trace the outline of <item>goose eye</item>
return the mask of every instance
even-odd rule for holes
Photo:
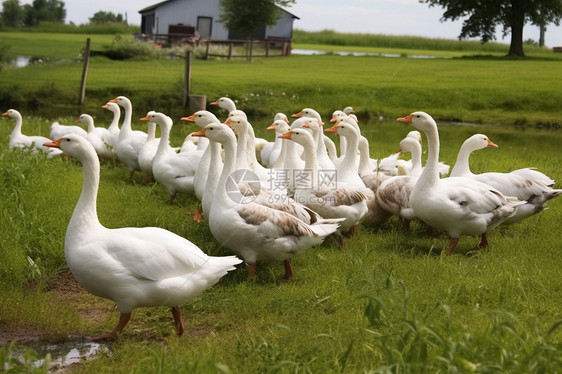
[[[68,138],[67,139],[66,137],[66,141],[69,142],[72,140]]]

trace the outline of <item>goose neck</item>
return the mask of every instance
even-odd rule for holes
[[[87,157],[82,161],[83,171],[83,184],[81,194],[75,207],[67,229],[67,235],[76,235],[80,238],[87,231],[91,230],[97,226],[101,226],[98,219],[96,203],[99,185],[99,178],[100,168],[99,161],[94,157],[95,153],[88,153]]]

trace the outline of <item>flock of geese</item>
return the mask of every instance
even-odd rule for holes
[[[401,217],[407,230],[412,219],[449,234],[450,242],[447,253],[453,252],[461,235],[477,235],[481,237],[479,248],[488,246],[487,233],[498,225],[515,223],[543,210],[545,202],[559,195],[562,190],[553,188],[554,180],[531,167],[506,173],[472,173],[469,164],[470,153],[494,145],[484,134],[477,134],[464,141],[449,177],[449,166],[439,161],[439,136],[436,121],[426,113],[418,111],[397,120],[415,127],[401,142],[398,152],[380,160],[370,158],[368,140],[362,136],[358,121],[350,107],[333,112],[328,129],[317,111],[307,107],[289,117],[281,113],[276,114],[269,129],[275,132],[274,142],[257,137],[245,113],[237,108],[231,99],[223,97],[211,103],[228,111],[228,118],[222,122],[210,111],[202,110],[180,120],[193,123],[201,129],[188,135],[180,147],[171,147],[169,139],[174,120],[161,112],[150,111],[141,120],[147,122],[147,132],[132,130],[132,103],[126,96],[119,96],[102,106],[114,113],[109,127],[95,127],[92,116],[83,113],[76,121],[87,127],[52,124],[49,138],[22,135],[22,115],[13,108],[2,114],[16,121],[8,146],[45,152],[48,159],[64,154],[76,158],[83,166],[82,191],[67,228],[65,240],[65,257],[69,268],[78,283],[91,293],[115,301],[120,312],[119,324],[110,332],[94,336],[94,340],[116,338],[126,325],[134,308],[165,305],[171,307],[177,336],[185,330],[179,307],[210,287],[243,260],[247,265],[247,278],[254,278],[258,262],[281,261],[285,268],[284,280],[292,277],[291,259],[306,250],[321,243],[330,235],[336,238],[340,249],[345,249],[345,239],[352,236],[359,223],[380,224],[394,215]],[[158,227],[108,229],[99,223],[96,205],[100,175],[100,160],[119,160],[128,167],[130,177],[141,171],[148,181],[156,181],[167,189],[171,204],[178,193],[193,194],[202,204],[194,218],[197,222],[206,219],[214,238],[236,256],[209,256],[186,238]],[[426,135],[428,151],[427,163],[422,167],[421,131]],[[340,154],[333,140],[325,132],[338,134]],[[397,159],[400,152],[411,152],[411,160]],[[161,137],[155,137],[157,126]],[[121,109],[124,113],[120,128]]]

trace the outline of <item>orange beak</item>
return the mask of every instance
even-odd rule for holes
[[[302,117],[302,111],[298,113],[296,113],[291,115],[291,117],[299,118]]]
[[[218,105],[219,101],[218,98],[217,100],[209,103],[211,105]]]
[[[500,147],[498,145],[494,143],[489,139],[488,140],[488,146],[496,147]]]
[[[411,114],[405,117],[399,118],[398,117],[397,121],[411,124],[412,122],[413,115]]]
[[[183,121],[192,122],[196,122],[194,121],[195,115],[196,114],[192,114],[191,116],[186,117],[182,117],[181,120]]]
[[[288,125],[289,123],[289,121],[287,117],[286,117],[282,119],[287,123]]]
[[[62,140],[62,138],[60,138],[52,142],[47,142],[42,145],[44,146],[51,147],[60,148],[60,144]]]
[[[7,111],[2,114],[4,116],[8,116],[9,114],[9,112]]]
[[[335,116],[332,116],[330,120],[330,122],[336,122],[336,120],[337,120]]]
[[[332,132],[336,134],[337,134],[338,125],[337,124],[333,126],[324,130],[326,132]]]
[[[109,102],[117,103],[118,98],[116,96],[116,98],[109,100]]]
[[[265,129],[270,130],[274,130],[275,128],[275,123],[272,124],[268,127]]]
[[[203,137],[205,136],[205,128],[202,129],[196,132],[194,132],[191,134],[192,136]]]
[[[148,115],[139,119],[142,121],[149,121],[149,116]]]
[[[109,107],[109,106],[107,103],[103,105],[102,108],[108,109]]]
[[[75,123],[80,123],[80,121],[81,123],[80,118],[79,118],[75,120]]]
[[[292,131],[288,131],[288,132],[279,136],[278,137],[278,138],[287,139],[291,139],[291,137],[293,133]]]

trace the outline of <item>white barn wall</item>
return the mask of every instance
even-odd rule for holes
[[[222,23],[218,22],[220,14],[220,9],[219,0],[174,0],[160,3],[148,13],[154,13],[155,17],[155,27],[152,33],[159,34],[168,34],[168,25],[175,25],[180,24],[197,27],[197,17],[208,17],[212,18],[212,39],[228,39],[229,33]],[[294,16],[285,10],[282,10],[282,16],[275,26],[266,28],[266,38],[273,38],[277,37],[291,39],[292,37],[293,20]]]

